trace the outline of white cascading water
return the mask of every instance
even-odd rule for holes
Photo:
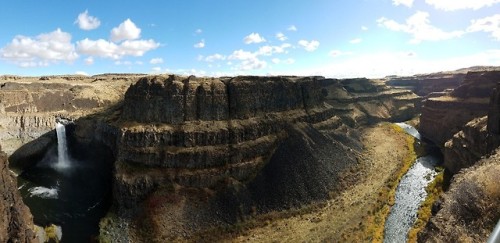
[[[70,162],[68,154],[67,146],[66,141],[66,134],[65,125],[61,123],[57,122],[56,124],[56,128],[58,147],[58,160],[56,164],[55,165],[56,168],[61,169],[67,168],[70,166]]]

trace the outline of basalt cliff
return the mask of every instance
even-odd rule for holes
[[[0,199],[0,242],[36,242],[33,220],[28,208],[22,201],[21,196],[17,189],[17,183],[15,177],[8,167],[7,157],[5,153],[1,151],[1,146],[0,148],[0,191],[2,196]]]
[[[54,124],[57,117],[70,118],[74,123],[68,130],[69,139],[75,148],[84,149],[97,146],[113,151],[113,210],[101,223],[101,236],[105,239],[118,239],[126,241],[156,241],[188,239],[210,230],[235,224],[262,213],[298,207],[326,199],[339,192],[349,183],[348,171],[357,163],[362,146],[359,140],[359,127],[381,121],[403,121],[411,118],[420,110],[420,97],[405,89],[395,89],[385,85],[384,80],[353,79],[341,80],[318,77],[263,77],[243,76],[231,78],[203,78],[168,75],[143,77],[139,76],[104,75],[90,77],[60,76],[37,78],[3,77],[0,91],[2,112],[1,131],[2,142],[7,145],[13,167],[20,170],[33,165],[55,142]]]
[[[468,73],[461,85],[452,91],[445,93],[441,93],[424,101],[421,118],[420,131],[434,141],[441,147],[444,154],[444,166],[453,177],[450,184],[450,188],[433,206],[433,216],[424,230],[419,235],[419,242],[466,241],[476,242],[486,240],[500,217],[500,186],[498,186],[498,172],[500,168],[500,162],[498,146],[500,145],[500,104],[500,71],[489,71],[487,72],[474,72]]]

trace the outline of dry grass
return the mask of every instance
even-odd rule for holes
[[[365,239],[366,241],[377,242],[383,242],[384,236],[384,230],[385,222],[392,206],[394,203],[396,189],[401,179],[411,166],[417,157],[414,147],[415,140],[412,136],[406,135],[406,146],[408,150],[407,154],[404,157],[402,165],[396,173],[395,173],[386,181],[385,186],[378,191],[378,196],[375,210],[373,215],[369,216],[364,229],[366,238]],[[392,128],[399,133],[405,133],[405,131],[400,127],[396,125],[391,125]]]

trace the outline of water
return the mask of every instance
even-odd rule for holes
[[[423,139],[422,138],[421,134],[419,133],[417,129],[410,125],[403,123],[396,123],[396,125],[397,125],[404,129],[406,133],[407,133],[415,138],[419,140]]]
[[[434,179],[437,173],[435,172],[434,167],[440,160],[434,156],[425,156],[417,159],[413,165],[409,170],[402,178],[395,192],[395,203],[391,209],[385,224],[384,242],[406,242],[407,236],[408,233],[417,218],[417,213],[421,203],[424,201],[427,195],[425,189],[430,182]]]
[[[440,161],[442,159],[437,155],[430,155],[418,158],[405,175],[401,179],[395,193],[395,203],[391,209],[385,224],[384,231],[384,242],[390,243],[395,242],[406,242],[408,233],[417,218],[417,213],[420,206],[427,196],[426,187],[435,177],[437,173],[434,168]],[[407,133],[420,140],[422,138],[416,129],[409,125],[402,123],[397,123],[397,125],[403,128]]]
[[[111,152],[95,144],[92,148],[80,146],[68,146],[66,138],[66,130],[63,124],[58,123],[56,128],[58,144],[47,151],[45,157],[34,166],[23,171],[18,177],[19,190],[25,203],[29,208],[34,217],[35,224],[46,227],[51,224],[61,226],[62,234],[62,242],[90,242],[98,233],[98,225],[100,220],[107,212],[111,203],[111,175],[113,157]]]
[[[56,125],[57,142],[58,154],[58,159],[56,164],[54,164],[55,168],[60,169],[65,169],[70,167],[70,161],[68,153],[67,145],[66,132],[65,125],[61,123],[57,122]]]

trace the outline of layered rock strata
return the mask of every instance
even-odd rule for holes
[[[408,89],[412,91],[416,94],[420,96],[426,96],[432,93],[438,92],[442,92],[448,89],[453,89],[459,86],[465,77],[465,73],[445,74],[447,73],[438,73],[434,74],[424,75],[419,75],[408,77],[388,77],[387,84],[392,86],[401,87]]]
[[[421,133],[439,146],[443,147],[446,141],[452,138],[454,134],[462,130],[463,126],[474,118],[482,117],[488,114],[491,93],[497,82],[500,81],[500,71],[493,71],[489,72],[469,72],[460,86],[451,92],[443,95],[426,99],[423,104],[422,113],[420,120],[420,125],[419,129]]]
[[[119,80],[114,76],[95,77],[73,76],[22,77],[14,76],[1,76],[0,81],[0,138],[4,146],[5,152],[9,155],[23,145],[54,129],[56,117],[63,117],[74,119],[97,112],[113,104],[123,98],[123,94],[130,84],[139,77],[129,76],[130,80]]]
[[[23,204],[21,196],[17,188],[16,178],[9,169],[6,154],[2,152],[0,146],[0,195],[2,195],[0,199],[0,242],[38,242],[35,238],[34,226],[32,217],[30,212],[26,205]]]
[[[352,126],[359,126],[384,121],[389,121],[391,122],[409,120],[420,111],[421,98],[410,91],[406,89],[392,88],[386,85],[383,80],[373,80],[361,78],[357,79],[346,79],[342,80],[326,79],[321,81],[323,89],[327,95],[325,101],[336,109],[336,113]]]

